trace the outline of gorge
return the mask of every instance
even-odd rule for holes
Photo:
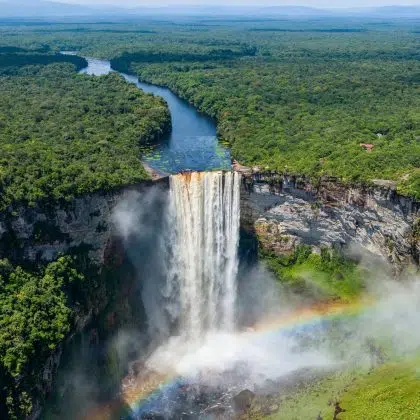
[[[323,178],[316,184],[306,179],[266,172],[260,168],[231,168],[230,153],[217,142],[215,124],[163,88],[137,82],[134,76],[122,75],[145,90],[163,96],[168,102],[172,117],[172,133],[165,141],[144,155],[144,160],[161,174],[158,180],[77,197],[69,203],[30,208],[16,204],[8,214],[0,214],[1,254],[13,261],[52,262],[62,253],[78,251],[95,274],[95,283],[87,308],[78,308],[74,331],[49,357],[34,386],[38,400],[34,405],[32,419],[40,416],[45,394],[61,394],[60,407],[47,411],[51,418],[74,418],[75,414],[68,406],[73,405],[79,417],[95,418],[91,410],[100,412],[97,418],[106,418],[116,398],[128,418],[181,418],[181,412],[190,410],[190,418],[225,418],[236,415],[233,398],[245,389],[264,392],[278,380],[303,369],[328,369],[348,360],[361,350],[364,340],[375,334],[360,325],[383,326],[383,308],[378,309],[370,322],[361,310],[356,320],[338,319],[351,337],[359,334],[344,357],[333,355],[319,342],[301,350],[299,334],[312,341],[315,334],[326,340],[325,326],[330,320],[323,312],[310,308],[309,322],[302,326],[293,320],[288,331],[277,327],[282,317],[292,317],[309,303],[304,301],[291,306],[285,297],[278,297],[269,274],[255,264],[261,250],[281,258],[291,256],[298,247],[308,246],[314,254],[339,250],[352,260],[360,261],[367,256],[390,265],[394,274],[419,264],[419,202],[396,194],[393,184],[380,182],[372,186],[345,185],[331,178]],[[69,373],[74,365],[70,364],[60,385],[54,384],[63,351],[78,333],[97,360],[106,359],[105,376],[114,352],[115,383],[104,394],[93,398]],[[110,71],[108,62],[89,60],[89,68],[82,71],[100,75]],[[254,288],[251,301],[246,289],[251,286],[271,296],[279,305],[275,308],[260,299]],[[122,352],[120,329],[133,335]],[[328,306],[338,296],[327,296],[323,302]],[[273,318],[277,328],[265,326]],[[80,399],[72,397],[79,385]],[[400,337],[393,329],[390,333],[393,339]],[[409,313],[407,326],[415,320]],[[263,277],[270,280],[256,284]],[[402,306],[396,306],[399,315]]]

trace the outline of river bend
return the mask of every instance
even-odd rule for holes
[[[129,82],[146,92],[162,97],[167,103],[170,111],[172,122],[172,131],[158,144],[143,153],[142,159],[153,168],[167,173],[177,173],[188,170],[197,171],[205,171],[219,169],[227,170],[231,169],[231,160],[230,151],[219,143],[217,138],[215,121],[195,108],[184,100],[180,98],[167,88],[147,83],[140,82],[136,76],[119,73]],[[100,76],[113,71],[109,61],[86,57],[89,66],[83,69],[81,73]]]

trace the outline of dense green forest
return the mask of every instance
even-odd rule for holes
[[[4,208],[15,200],[33,204],[43,198],[50,197],[56,200],[63,199],[67,200],[76,195],[100,189],[108,189],[118,185],[129,184],[149,178],[140,161],[140,144],[158,139],[170,126],[170,117],[166,104],[160,99],[144,93],[115,74],[101,77],[76,75],[71,65],[58,63],[45,66],[35,65],[9,68],[7,73],[0,76],[0,180],[0,208]]]
[[[115,68],[136,73],[144,80],[168,86],[199,108],[217,119],[219,135],[230,143],[234,157],[242,163],[284,172],[303,174],[316,177],[325,174],[339,176],[344,180],[364,182],[376,179],[398,180],[400,192],[420,197],[420,61],[419,21],[411,20],[322,19],[304,20],[235,18],[223,19],[202,17],[194,19],[173,19],[125,24],[109,24],[39,25],[35,27],[2,27],[3,45],[24,48],[72,49],[86,55],[111,58]],[[373,145],[370,153],[361,144]],[[17,45],[15,33],[21,34]]]
[[[74,314],[72,309],[74,293],[80,286],[84,280],[83,275],[77,272],[70,257],[62,257],[38,272],[28,272],[19,267],[13,267],[7,260],[0,260],[0,385],[0,414],[4,419],[7,414],[12,419],[25,418],[32,410],[32,398],[28,390],[33,389],[39,367],[69,332],[74,318]],[[5,401],[6,407],[1,406]]]
[[[19,71],[20,68],[24,66],[35,65],[45,65],[55,63],[72,63],[77,71],[87,66],[87,59],[73,55],[65,55],[57,53],[48,53],[49,47],[44,47],[37,49],[29,50],[17,47],[0,47],[0,74],[5,75],[9,74],[12,75]]]
[[[99,77],[79,75],[75,71],[87,66],[87,61],[81,57],[50,52],[49,46],[40,46],[28,49],[2,45],[0,54],[0,211],[9,212],[8,217],[14,217],[9,205],[17,202],[33,205],[42,200],[52,202],[68,200],[77,195],[99,189],[106,190],[116,186],[133,183],[149,178],[141,163],[141,145],[158,139],[170,128],[170,113],[163,100],[144,93],[115,74]],[[37,388],[37,380],[45,361],[74,328],[75,312],[87,304],[91,291],[95,286],[95,273],[89,266],[69,256],[63,256],[48,265],[28,265],[26,261],[17,261],[28,267],[22,268],[6,260],[0,260],[0,418],[24,419],[32,412],[34,399],[43,398],[42,391]],[[46,231],[39,231],[49,242],[54,240]],[[11,246],[9,237],[2,237],[6,246]],[[0,236],[4,233],[0,226]],[[90,278],[84,283],[85,276]]]
[[[317,176],[327,174],[341,177],[345,181],[368,181],[376,179],[391,179],[399,182],[400,192],[420,197],[420,43],[418,35],[419,21],[378,21],[343,19],[290,20],[266,19],[221,19],[204,17],[195,19],[139,22],[130,24],[100,24],[48,25],[33,27],[2,27],[4,45],[25,48],[73,49],[83,54],[111,58],[115,68],[136,73],[145,81],[166,85],[204,111],[217,119],[220,136],[231,144],[234,158],[245,164],[256,165],[277,171]],[[17,30],[22,35],[18,46],[14,35]],[[361,144],[374,145],[370,153]]]
[[[44,47],[29,49],[1,47],[0,55],[0,210],[5,211],[10,204],[17,202],[34,205],[41,200],[56,201],[68,200],[77,195],[99,189],[106,190],[116,186],[137,182],[149,178],[141,163],[141,145],[157,140],[170,128],[170,115],[166,104],[160,99],[144,93],[115,74],[99,77],[79,75],[74,72],[87,64],[84,58],[51,53]],[[77,264],[67,255],[46,266],[20,268],[5,260],[0,260],[0,418],[23,419],[35,409],[32,405],[37,393],[36,382],[40,367],[74,327],[75,309],[85,302],[93,285],[91,272],[88,283],[84,286],[85,264]]]
[[[388,32],[315,32],[278,32],[269,28],[259,28],[250,39],[258,48],[259,54],[246,55],[239,59],[214,60],[209,56],[207,61],[184,59],[161,64],[151,60],[150,64],[144,66],[144,60],[133,59],[131,68],[141,79],[168,86],[217,120],[220,136],[231,144],[233,156],[242,163],[262,166],[270,170],[314,176],[327,175],[339,176],[345,181],[368,181],[376,179],[390,179],[398,181],[401,192],[420,197],[420,92],[419,39],[409,33],[398,34],[401,40],[396,42]],[[373,144],[373,149],[370,153],[360,144]],[[114,66],[118,67],[119,61],[114,59]]]
[[[420,165],[420,97],[413,70],[420,70],[418,63],[411,60],[401,62],[386,60],[380,64],[371,59],[353,62],[333,61],[313,63],[304,60],[299,63],[274,63],[246,61],[231,67],[209,63],[205,65],[173,64],[144,66],[133,63],[132,68],[144,79],[169,86],[217,119],[220,135],[232,145],[233,155],[242,163],[259,165],[276,171],[310,175],[337,175],[345,180],[396,179],[415,175]],[[373,150],[369,153],[359,144],[374,144]]]

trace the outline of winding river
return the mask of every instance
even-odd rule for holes
[[[219,143],[216,134],[216,128],[214,120],[199,111],[191,105],[177,96],[167,88],[162,87],[151,84],[139,82],[137,76],[120,73],[126,80],[146,92],[162,97],[168,104],[172,120],[172,131],[162,142],[144,153],[142,158],[148,165],[157,170],[169,173],[177,173],[187,170],[202,171],[220,169],[226,170],[231,169],[231,158],[229,150]],[[109,61],[86,57],[89,66],[83,69],[81,73],[100,76],[113,71]]]
[[[223,368],[213,374],[207,374],[210,368],[205,357],[196,359],[196,351],[211,354],[218,354],[222,339],[236,331],[236,305],[238,292],[237,275],[239,265],[238,250],[240,227],[240,174],[233,171],[211,171],[217,169],[231,169],[230,151],[219,144],[214,121],[174,94],[169,89],[141,82],[135,76],[119,73],[129,82],[146,92],[162,97],[168,104],[172,121],[172,131],[162,142],[150,150],[142,153],[142,160],[154,169],[171,174],[168,192],[168,203],[162,224],[152,228],[153,236],[165,238],[167,248],[154,245],[149,236],[143,232],[143,218],[136,219],[138,212],[150,224],[154,219],[146,215],[156,211],[155,204],[138,201],[130,206],[137,227],[132,232],[131,242],[124,243],[136,262],[133,266],[140,272],[142,301],[148,322],[148,334],[167,337],[157,348],[151,348],[152,352],[128,367],[128,374],[122,381],[115,407],[119,418],[130,420],[147,418],[182,419],[187,412],[190,419],[204,418],[201,414],[205,408],[210,408],[227,396],[231,397],[237,388],[228,383],[231,373]],[[98,76],[105,75],[112,71],[109,61],[87,58],[88,66],[81,73]],[[103,413],[105,409],[94,401],[93,416],[89,413],[83,418],[110,418]],[[217,344],[204,347],[209,334],[217,339]],[[185,170],[198,171],[205,173],[181,174]],[[227,405],[223,410],[226,415],[231,408]],[[178,325],[176,335],[172,331],[174,325]],[[87,397],[89,406],[95,398]],[[194,369],[184,369],[184,364]],[[205,418],[215,418],[206,414]]]

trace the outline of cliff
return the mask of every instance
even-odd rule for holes
[[[370,186],[347,186],[332,178],[322,178],[316,186],[307,179],[290,176],[244,171],[241,195],[241,221],[243,228],[257,236],[259,243],[263,248],[280,256],[291,253],[297,245],[310,245],[316,253],[323,247],[338,248],[359,258],[369,255],[390,263],[394,269],[398,270],[410,264],[419,264],[420,244],[419,225],[420,203],[410,198],[398,195],[393,184],[386,181],[378,181]]]
[[[83,302],[73,309],[75,315],[72,332],[62,344],[55,349],[45,361],[30,389],[34,393],[32,418],[38,417],[45,398],[50,392],[64,353],[73,337],[84,331],[92,347],[99,348],[109,334],[128,324],[139,324],[138,320],[143,316],[138,287],[138,267],[130,268],[113,219],[114,209],[121,201],[135,193],[145,196],[151,187],[158,185],[165,189],[168,185],[168,177],[154,182],[148,182],[107,192],[97,192],[77,198],[67,203],[41,203],[33,209],[17,204],[0,216],[0,258],[8,258],[16,265],[30,266],[55,260],[60,253],[77,255],[88,282]],[[397,271],[411,264],[419,265],[420,245],[420,203],[397,194],[392,183],[382,181],[370,186],[347,186],[332,178],[323,178],[316,185],[303,178],[256,172],[237,167],[243,174],[241,189],[241,228],[257,239],[261,247],[280,256],[290,254],[299,245],[310,245],[316,253],[324,247],[340,249],[357,257],[372,256],[387,262]],[[148,214],[149,237],[146,244],[137,244],[142,260],[138,265],[148,265],[150,271],[155,269],[147,249],[154,249],[153,238],[156,232],[152,219]],[[156,218],[160,218],[158,211],[153,211]],[[143,278],[151,274],[145,271]]]
[[[33,208],[17,204],[10,206],[7,212],[0,214],[0,259],[6,258],[15,265],[23,266],[30,271],[38,266],[56,260],[60,254],[69,254],[75,256],[78,270],[85,275],[86,280],[81,286],[75,303],[72,307],[72,325],[71,332],[62,343],[49,353],[45,360],[37,360],[37,371],[32,371],[8,380],[10,387],[16,395],[30,395],[31,413],[30,418],[38,418],[46,398],[53,390],[53,382],[56,378],[63,356],[76,335],[85,334],[92,352],[99,351],[104,342],[123,325],[134,324],[141,326],[144,321],[137,275],[130,263],[114,222],[114,209],[122,201],[134,194],[145,197],[151,189],[157,186],[166,189],[168,185],[168,178],[163,178],[157,181],[151,181],[106,192],[99,191],[76,198],[70,202],[55,203],[41,202]],[[0,400],[0,413],[4,410]]]
[[[7,212],[0,214],[0,258],[7,258],[15,264],[42,263],[53,261],[60,254],[82,251],[93,265],[97,266],[99,271],[103,266],[115,235],[115,228],[112,218],[113,211],[116,205],[134,192],[144,193],[152,185],[168,186],[168,178],[162,178],[157,181],[149,181],[136,185],[121,188],[108,192],[99,191],[76,198],[70,202],[54,203],[42,202],[36,207],[29,207],[21,205],[10,206]]]

